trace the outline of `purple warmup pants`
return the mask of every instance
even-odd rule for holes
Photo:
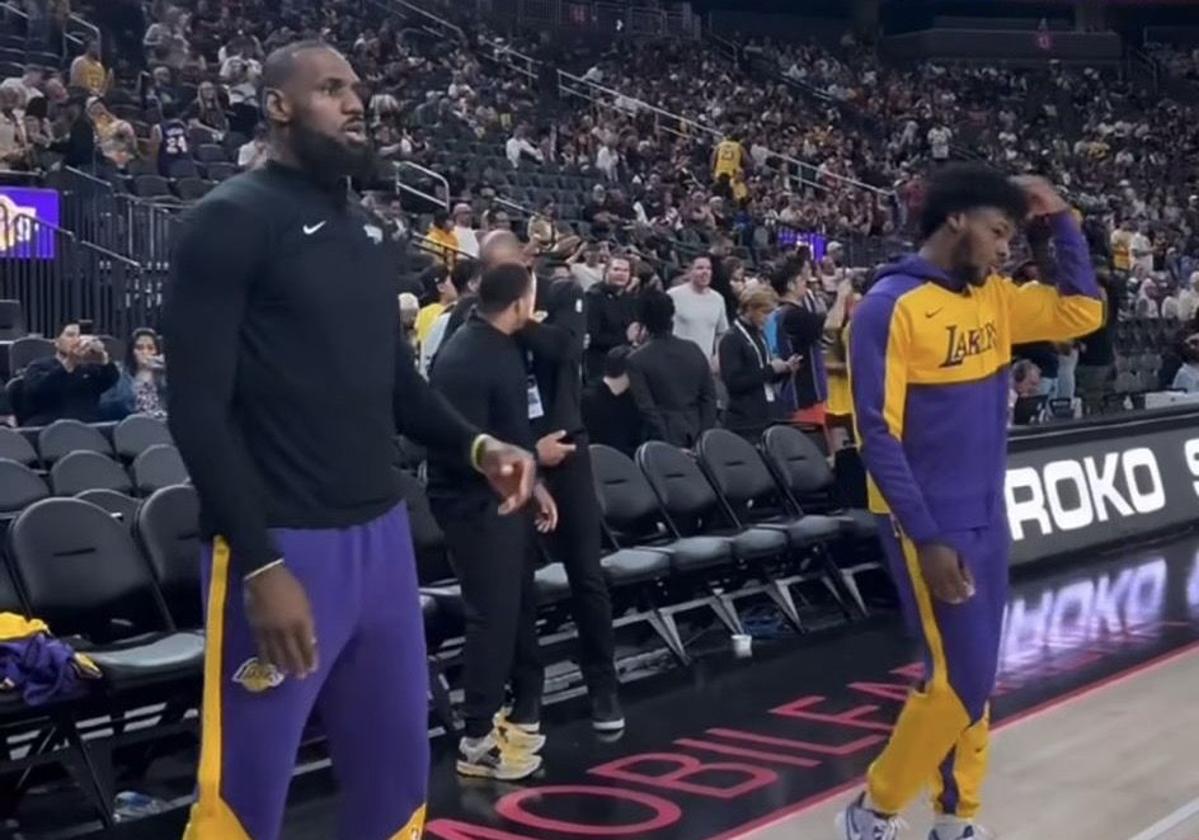
[[[422,836],[428,771],[426,648],[408,514],[402,505],[369,523],[344,529],[316,530],[278,529],[272,532],[290,570],[304,586],[313,610],[318,641],[319,671],[302,681],[287,677],[258,661],[255,642],[246,620],[241,579],[230,573],[228,546],[219,538],[205,549],[203,561],[207,631],[198,794],[184,840],[275,840],[279,837],[287,793],[303,729],[313,709],[319,712],[340,790],[338,837],[344,840],[413,840]]]

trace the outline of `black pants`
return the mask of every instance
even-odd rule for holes
[[[616,692],[617,680],[614,662],[614,636],[610,595],[600,567],[601,539],[600,513],[593,483],[592,470],[586,439],[580,436],[575,439],[577,451],[557,467],[543,471],[544,479],[558,506],[559,520],[557,530],[546,538],[551,556],[564,564],[572,592],[571,606],[580,641],[580,667],[591,695]]]
[[[453,568],[461,584],[465,610],[464,683],[465,734],[475,739],[487,735],[493,727],[492,719],[503,703],[505,686],[510,677],[514,696],[519,699],[539,698],[545,684],[536,631],[536,597],[533,582],[533,531],[531,518],[525,512],[502,517],[497,514],[498,500],[490,496],[458,499],[431,499],[432,509],[444,533]]]

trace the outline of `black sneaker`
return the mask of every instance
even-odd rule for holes
[[[593,727],[596,731],[608,733],[622,731],[625,727],[625,721],[616,692],[612,692],[591,696],[591,714]]]

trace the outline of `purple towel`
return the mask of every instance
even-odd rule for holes
[[[71,694],[78,689],[80,678],[73,649],[67,644],[44,633],[0,643],[0,679],[6,689],[21,692],[26,703],[32,706],[44,704]]]

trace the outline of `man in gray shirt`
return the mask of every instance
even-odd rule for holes
[[[675,304],[674,328],[673,332],[676,337],[694,342],[709,360],[714,360],[718,339],[729,330],[724,298],[711,288],[712,266],[709,256],[703,255],[695,258],[692,262],[686,282],[670,289],[669,293]]]

